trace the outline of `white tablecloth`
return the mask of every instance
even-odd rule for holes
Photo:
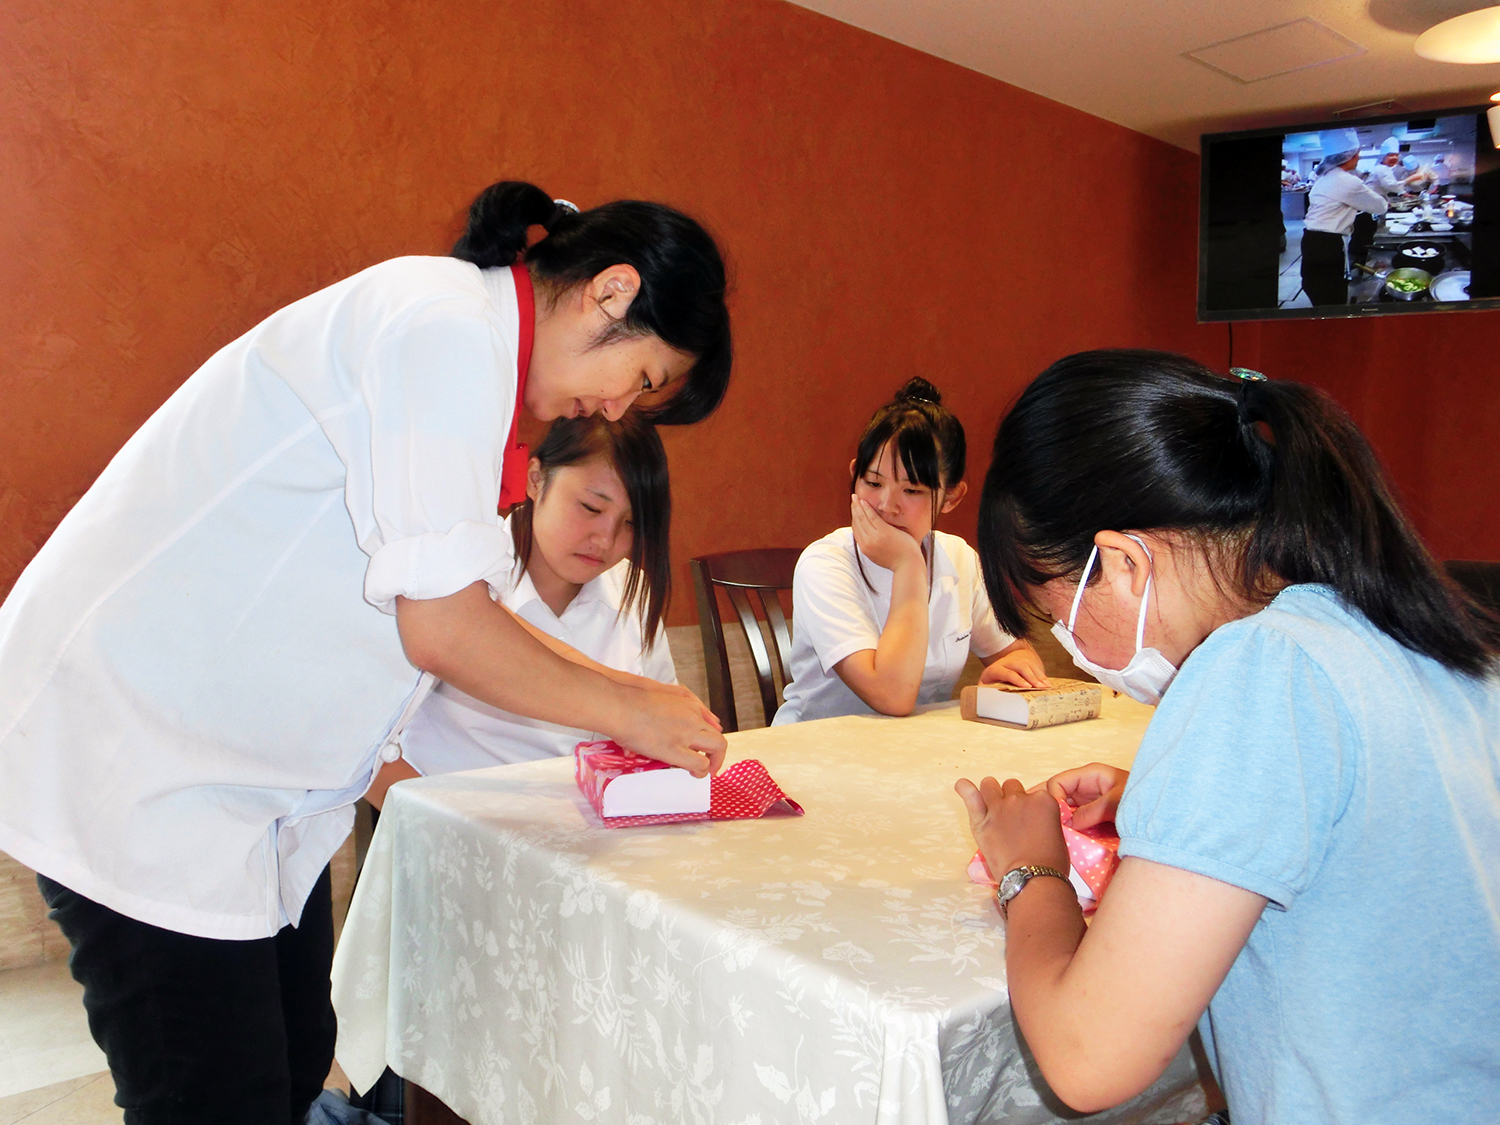
[[[904,719],[847,717],[730,735],[730,759],[758,757],[807,815],[615,830],[598,827],[572,780],[572,759],[555,759],[404,783],[392,790],[369,852],[334,963],[334,998],[339,1017],[338,1060],[358,1088],[366,1088],[386,1064],[439,1097],[473,1125],[575,1121],[636,1125],[781,1125],[790,1121],[932,1125],[954,1122],[1051,1122],[1065,1113],[1018,1042],[1008,1010],[1003,928],[989,891],[965,878],[973,843],[953,782],[957,777],[1018,776],[1027,785],[1089,760],[1129,765],[1149,717],[1150,709],[1116,698],[1099,720],[1028,732],[960,721],[955,703]],[[1135,1102],[1088,1121],[1174,1122],[1200,1117],[1204,1101],[1186,1050],[1153,1088]]]

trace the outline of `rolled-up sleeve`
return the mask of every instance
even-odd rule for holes
[[[350,475],[368,474],[358,493],[369,498],[377,537],[365,547],[370,556],[363,589],[366,602],[392,614],[397,596],[419,599],[445,597],[493,574],[509,560],[510,542],[497,514],[503,453],[515,406],[516,364],[495,323],[469,301],[450,299],[430,302],[381,334],[369,352],[358,376],[370,417],[368,464],[349,466]]]

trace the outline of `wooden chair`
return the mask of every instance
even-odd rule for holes
[[[733,606],[754,661],[766,723],[770,724],[781,702],[775,677],[786,683],[786,664],[791,648],[790,632],[778,590],[790,590],[801,548],[764,548],[708,555],[689,560],[698,611],[711,708],[720,719],[726,733],[739,729],[724,628],[717,591],[724,590]],[[750,595],[754,595],[771,632],[773,643],[769,648]]]

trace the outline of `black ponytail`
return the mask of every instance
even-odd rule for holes
[[[507,267],[517,264],[526,248],[528,232],[531,226],[549,227],[561,210],[551,197],[533,184],[503,180],[488,187],[476,198],[470,208],[466,228],[449,253],[452,257],[473,263],[481,268]]]
[[[1323,583],[1400,644],[1466,674],[1493,672],[1500,649],[1500,620],[1473,602],[1439,569],[1402,511],[1373,451],[1348,415],[1324,393],[1292,382],[1225,379],[1185,357],[1150,351],[1082,352],[1053,364],[1028,387],[1000,424],[979,512],[979,551],[989,594],[1000,626],[1019,636],[1036,587],[1053,578],[1076,575],[1085,564],[1098,530],[1177,530],[1221,551],[1234,551],[1234,584],[1253,603],[1264,604],[1283,583]]]
[[[642,285],[622,320],[595,342],[596,347],[622,336],[654,336],[696,360],[680,387],[658,407],[642,407],[657,424],[690,424],[706,418],[721,403],[727,388],[733,359],[725,266],[715,241],[695,220],[663,204],[622,200],[580,212],[557,204],[544,191],[528,183],[505,181],[487,187],[471,205],[467,227],[450,254],[484,268],[513,265],[523,259],[539,286],[559,292],[583,284],[614,265],[629,264],[639,273]],[[544,227],[548,235],[527,248],[527,230],[535,224]]]
[[[631,508],[633,537],[620,613],[636,612],[641,620],[645,650],[652,648],[671,593],[670,531],[671,497],[667,455],[654,425],[638,411],[628,411],[619,421],[611,422],[601,415],[555,420],[531,455],[539,461],[544,475],[543,492],[554,470],[600,457],[607,459],[620,479]],[[511,527],[520,574],[528,568],[535,542],[532,527],[533,501],[527,498],[510,513]]]

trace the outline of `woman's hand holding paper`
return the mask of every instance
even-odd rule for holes
[[[1057,774],[1046,782],[1045,789],[1054,799],[1065,801],[1075,809],[1071,822],[1072,827],[1081,831],[1102,823],[1113,821],[1129,775],[1130,771],[1099,763],[1093,763]]]
[[[994,777],[987,777],[977,786],[967,779],[959,779],[954,788],[964,801],[975,840],[994,878],[998,880],[1014,868],[1025,865],[1042,865],[1066,872],[1070,863],[1068,851],[1063,837],[1056,799],[1045,791],[1027,792],[1018,780],[1011,779],[1002,784]]]
[[[615,738],[623,746],[640,754],[687,770],[697,778],[709,773],[717,774],[722,765],[728,744],[719,729],[717,720],[689,690],[683,689],[681,693],[655,691],[634,693],[630,708],[621,718]]]

